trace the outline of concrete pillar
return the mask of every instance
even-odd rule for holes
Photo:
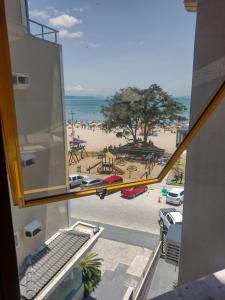
[[[189,148],[187,154],[186,176],[184,204],[184,218],[181,249],[180,267],[179,276],[179,285],[225,268],[225,100],[217,109],[217,110]],[[194,57],[191,113],[191,123],[192,125],[225,79],[225,0],[199,0],[198,5],[196,31]]]

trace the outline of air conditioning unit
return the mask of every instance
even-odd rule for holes
[[[25,226],[24,229],[24,233],[26,237],[31,237],[31,238],[35,236],[40,232],[41,232],[42,228],[42,224],[37,220],[35,220]]]
[[[14,89],[19,90],[27,89],[29,87],[30,83],[30,77],[27,75],[20,73],[13,73],[13,85]]]
[[[35,164],[35,156],[33,154],[27,153],[21,153],[21,162],[23,167],[26,167],[31,166]]]

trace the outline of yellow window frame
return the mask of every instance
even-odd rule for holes
[[[67,200],[80,197],[96,194],[96,189],[92,189],[76,192],[70,192],[58,195],[37,198],[33,200],[25,200],[25,194],[27,194],[23,187],[23,180],[19,148],[19,144],[15,105],[14,98],[11,67],[9,46],[4,1],[0,1],[0,39],[1,43],[0,50],[0,115],[1,125],[4,136],[4,144],[6,161],[8,172],[10,186],[14,205],[19,205],[19,207],[26,207]],[[119,190],[126,187],[139,186],[145,184],[154,184],[162,181],[182,154],[187,148],[216,109],[225,96],[225,82],[224,82],[188,133],[182,142],[176,150],[157,178],[131,182],[130,183],[116,184],[105,187],[109,192]],[[43,190],[54,189],[54,187],[48,187]]]

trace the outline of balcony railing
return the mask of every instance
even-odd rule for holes
[[[35,21],[30,19],[27,19],[27,24],[28,32],[32,35],[36,37],[38,37],[44,40],[50,41],[56,43],[58,43],[58,31],[52,28]]]

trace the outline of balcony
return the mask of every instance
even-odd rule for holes
[[[36,21],[29,19],[27,19],[27,28],[29,33],[34,36],[54,43],[58,43],[58,31],[48,26],[42,24]]]

